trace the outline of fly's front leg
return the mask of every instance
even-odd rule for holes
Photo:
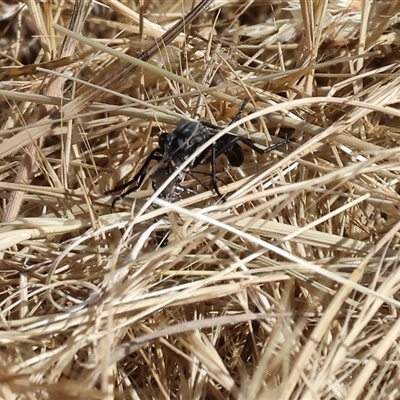
[[[116,187],[115,188],[105,192],[105,195],[108,195],[132,186],[132,187],[122,193],[114,198],[111,205],[111,209],[113,210],[117,202],[139,188],[143,182],[146,176],[147,170],[151,161],[162,161],[162,156],[157,154],[161,154],[161,149],[157,148],[148,156],[145,162],[138,172],[134,177],[134,178],[123,184]],[[138,184],[134,185],[135,181]]]

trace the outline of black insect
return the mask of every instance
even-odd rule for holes
[[[157,190],[166,179],[179,168],[185,160],[189,157],[201,146],[217,133],[220,128],[206,122],[188,121],[183,121],[177,127],[172,134],[162,133],[159,138],[159,147],[152,151],[136,175],[129,181],[105,193],[109,194],[121,191],[123,192],[112,200],[112,209],[117,202],[140,187],[146,176],[148,167],[152,161],[164,162],[164,166],[159,167],[152,177],[153,189]],[[189,164],[188,169],[211,163],[211,183],[218,196],[222,197],[217,185],[216,169],[215,164],[217,158],[224,154],[232,166],[239,167],[244,163],[244,152],[239,143],[243,143],[259,154],[264,154],[276,149],[289,142],[288,138],[268,148],[262,148],[258,146],[250,139],[228,133],[217,140],[208,148],[202,152]],[[170,201],[175,201],[179,194],[180,189],[185,190],[180,186],[185,174],[184,170],[163,190],[162,197]],[[239,119],[247,101],[245,101],[231,124]]]

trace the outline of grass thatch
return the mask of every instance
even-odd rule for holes
[[[0,182],[3,211],[0,233],[1,265],[0,397],[6,399],[303,399],[399,399],[398,376],[400,323],[398,319],[400,274],[397,264],[399,244],[399,114],[398,34],[399,1],[318,0],[216,0],[195,21],[142,65],[137,58],[200,1],[188,0],[104,0],[87,10],[88,0],[45,1],[0,1],[1,155]],[[155,197],[149,180],[110,212],[111,197],[103,194],[109,189],[131,178],[157,143],[160,130],[171,132],[182,118],[196,117],[226,127],[246,97],[251,98],[241,121],[229,128],[265,146],[290,136],[292,143],[262,157],[245,148],[245,163],[239,168],[232,168],[223,156],[218,161],[218,184],[226,199],[223,203],[210,188],[210,166],[198,168],[204,174],[187,174],[183,186],[198,194],[182,193],[182,200],[170,204]],[[170,229],[169,245],[159,248],[156,235]]]

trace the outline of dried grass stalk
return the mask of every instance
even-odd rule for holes
[[[200,398],[231,399],[399,399],[397,376],[399,324],[398,320],[400,271],[397,267],[399,244],[399,74],[397,49],[400,2],[386,0],[290,1],[145,1],[112,0],[95,3],[89,13],[90,1],[55,0],[51,2],[0,2],[1,93],[0,188],[4,204],[12,204],[2,216],[0,244],[3,289],[0,297],[1,399]],[[265,146],[289,136],[292,143],[262,157],[245,148],[245,163],[234,169],[223,156],[216,161],[218,184],[225,201],[221,202],[211,189],[209,164],[185,174],[181,198],[170,204],[151,188],[151,178],[117,205],[117,212],[110,212],[111,196],[102,195],[106,190],[131,178],[157,144],[160,130],[171,132],[181,119],[197,118],[221,125],[221,130],[206,146],[230,130]],[[227,127],[245,97],[251,98],[241,120]],[[175,24],[198,5],[207,6],[193,21]],[[160,248],[158,239],[169,231],[168,244]]]

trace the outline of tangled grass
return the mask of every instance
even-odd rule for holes
[[[398,317],[400,274],[397,266],[399,243],[399,103],[398,24],[400,5],[397,1],[330,0],[326,1],[216,0],[169,43],[162,43],[150,60],[141,63],[138,57],[199,2],[180,0],[106,0],[93,4],[88,0],[54,0],[50,2],[0,2],[1,53],[0,186],[3,203],[0,233],[1,266],[0,397],[6,399],[303,399],[399,399],[398,375],[400,322]],[[263,156],[245,148],[245,163],[234,169],[224,157],[217,159],[218,183],[224,202],[213,192],[207,164],[185,176],[181,199],[171,204],[156,195],[148,178],[142,187],[117,204],[117,212],[110,212],[111,197],[103,193],[134,176],[146,156],[157,146],[159,131],[171,132],[182,119],[199,117],[267,146],[289,136],[291,143]],[[241,121],[226,128],[246,96],[250,99]],[[159,234],[169,231],[168,245],[159,247]]]

